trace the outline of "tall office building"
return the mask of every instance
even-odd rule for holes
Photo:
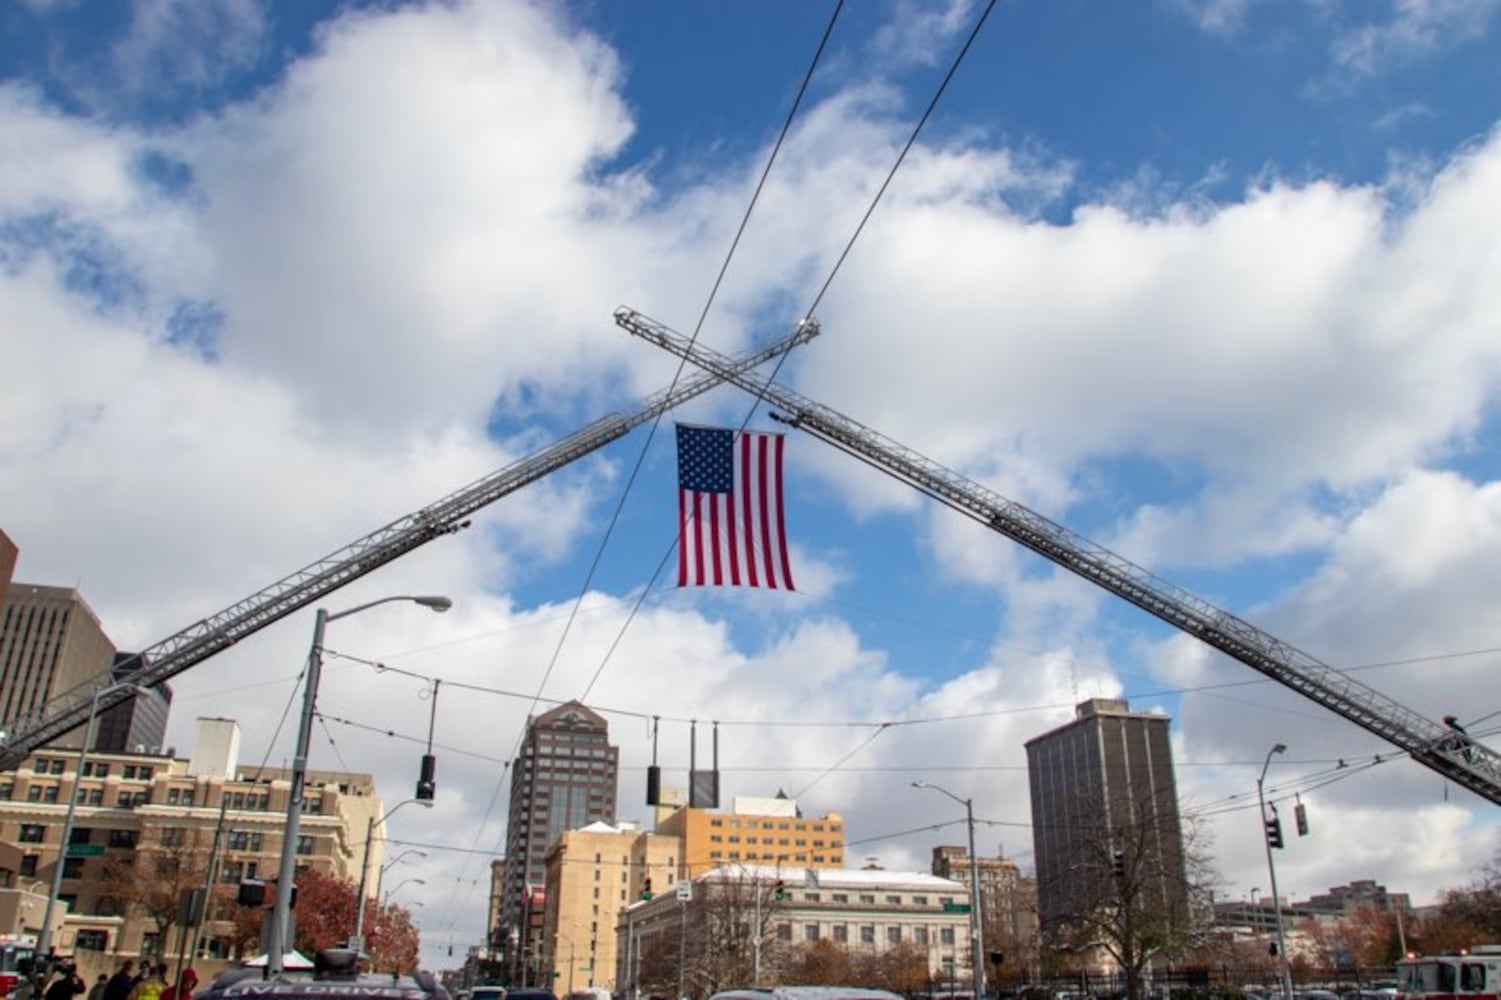
[[[981,913],[987,952],[999,952],[1008,957],[1004,960],[1030,968],[1028,961],[1035,951],[1037,924],[1035,880],[1023,876],[1017,864],[1011,858],[980,856],[975,866],[979,884]],[[971,880],[968,849],[960,846],[940,845],[932,848],[931,873],[969,885]]]
[[[508,955],[515,973],[521,972],[517,958],[535,946],[542,927],[547,848],[565,831],[578,829],[596,822],[615,824],[618,748],[609,745],[607,721],[580,703],[571,701],[529,720],[519,755],[513,763],[500,920]]]
[[[1145,904],[1175,920],[1187,918],[1187,897],[1181,824],[1178,811],[1167,716],[1131,713],[1125,700],[1095,699],[1078,704],[1074,721],[1027,742],[1039,914],[1043,933],[1098,905],[1122,870],[1128,868]]]
[[[114,753],[162,752],[172,695],[169,684],[162,683],[143,692],[139,691],[100,713],[94,743],[90,750]],[[144,659],[134,654],[116,653],[111,675],[116,683],[127,683],[147,665]]]
[[[115,650],[96,616],[75,589],[12,583],[4,607],[0,611],[0,725],[38,714],[55,696],[97,678],[111,671]],[[80,728],[58,741],[59,745],[78,745],[84,736]]]
[[[18,556],[18,549],[4,531],[0,529],[0,608],[2,610],[13,575]]]

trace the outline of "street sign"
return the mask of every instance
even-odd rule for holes
[[[967,913],[971,912],[971,905],[966,903],[946,903],[941,906],[944,913]]]
[[[101,857],[105,855],[106,849],[104,845],[86,844],[69,844],[66,849],[66,856],[82,858],[87,857]]]
[[[676,886],[676,896],[679,901],[691,901],[693,897],[693,889],[691,880],[679,880]]]

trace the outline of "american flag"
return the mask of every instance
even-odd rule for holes
[[[677,425],[679,488],[679,586],[731,585],[793,590],[784,519],[782,462],[784,435]]]

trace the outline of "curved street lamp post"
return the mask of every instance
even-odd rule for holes
[[[1291,1000],[1293,994],[1290,965],[1286,951],[1284,927],[1281,902],[1277,889],[1276,874],[1264,794],[1264,782],[1272,757],[1284,753],[1287,748],[1283,743],[1276,743],[1267,754],[1257,784],[1258,796],[1270,881],[1272,902],[1276,920],[1276,926],[1280,984],[1285,1000]]]
[[[975,829],[972,804],[972,799],[962,798],[939,786],[923,781],[913,781],[912,786],[916,788],[926,788],[939,792],[964,806],[966,810],[971,891],[970,922],[973,971],[974,1000],[980,1000],[986,996],[984,960],[983,927],[978,861],[975,844]]]
[[[295,860],[312,727],[316,711],[316,698],[321,675],[324,635],[327,624],[382,604],[401,601],[415,603],[439,612],[447,611],[453,605],[449,597],[430,595],[421,596],[399,595],[382,598],[338,612],[330,613],[322,608],[317,609],[304,689],[302,709],[293,764],[276,888],[275,903],[263,937],[267,959],[266,976],[275,976],[284,971],[284,956],[291,946],[291,898],[295,873]],[[356,914],[364,912],[361,905]]]

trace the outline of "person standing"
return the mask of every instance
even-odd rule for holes
[[[197,976],[193,969],[189,968],[182,971],[180,982],[180,987],[168,986],[161,996],[161,1000],[192,1000],[192,991],[196,987],[198,980]]]
[[[109,979],[104,990],[103,1000],[127,1000],[135,984],[133,961],[126,959],[116,974]]]
[[[109,977],[105,974],[101,973],[98,977],[94,985],[89,989],[87,1000],[104,1000],[107,985]]]
[[[64,961],[58,965],[58,977],[45,991],[44,1000],[72,1000],[76,996],[86,992],[88,988],[83,979],[77,974],[76,967],[71,961]]]
[[[146,975],[130,992],[128,1000],[159,1000],[167,987],[166,979],[167,967],[165,962],[154,965],[148,965]]]

